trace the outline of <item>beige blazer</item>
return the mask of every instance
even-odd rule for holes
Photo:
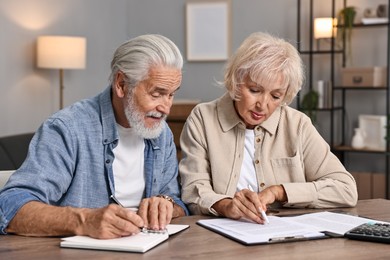
[[[270,118],[254,129],[255,135],[255,167],[257,181],[262,188],[279,184],[283,185],[289,201],[283,206],[290,207],[301,207],[320,208],[354,206],[357,201],[357,190],[355,180],[331,151],[329,146],[317,131],[305,114],[287,106],[282,106],[274,111]],[[214,203],[224,198],[231,198],[235,194],[243,160],[245,133],[245,125],[238,116],[234,108],[233,101],[227,93],[220,98],[211,102],[197,105],[193,110],[188,118],[181,135],[180,142],[183,158],[180,162],[179,169],[182,187],[182,199],[189,207],[192,214],[217,214],[211,208]]]

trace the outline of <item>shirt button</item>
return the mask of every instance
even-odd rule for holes
[[[259,160],[255,160],[255,164],[259,164],[260,161]]]
[[[109,164],[110,162],[109,158],[108,160],[107,158],[106,163]]]
[[[260,131],[261,129],[260,125],[259,127],[258,125],[257,130]]]
[[[261,183],[260,186],[262,189],[265,185],[265,183]]]
[[[262,140],[259,138],[257,138],[256,141],[258,143]]]

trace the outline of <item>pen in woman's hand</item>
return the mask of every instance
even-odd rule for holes
[[[265,212],[262,208],[257,209],[259,210],[260,214],[261,214],[263,219],[264,219],[267,224],[269,224],[269,220]],[[254,192],[250,185],[248,183],[248,190],[251,190],[249,191]]]

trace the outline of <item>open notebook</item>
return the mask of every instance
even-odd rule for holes
[[[61,247],[70,248],[92,249],[101,250],[123,251],[143,253],[147,251],[161,243],[169,238],[169,236],[177,233],[189,227],[189,225],[184,225],[168,224],[167,227],[168,232],[162,233],[145,233],[141,232],[137,235],[112,239],[95,239],[90,237],[84,236],[75,236],[63,238],[60,244]]]

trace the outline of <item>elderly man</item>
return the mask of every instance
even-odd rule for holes
[[[53,115],[39,128],[30,144],[28,155],[25,162],[13,175],[0,193],[0,231],[4,234],[11,233],[29,236],[85,235],[97,238],[114,238],[138,233],[143,226],[156,230],[163,229],[173,218],[189,214],[180,198],[180,190],[177,178],[177,165],[176,152],[171,131],[164,120],[170,111],[174,95],[181,85],[183,59],[177,46],[167,38],[159,35],[143,35],[123,43],[115,52],[111,65],[110,86],[96,97],[78,102]]]

